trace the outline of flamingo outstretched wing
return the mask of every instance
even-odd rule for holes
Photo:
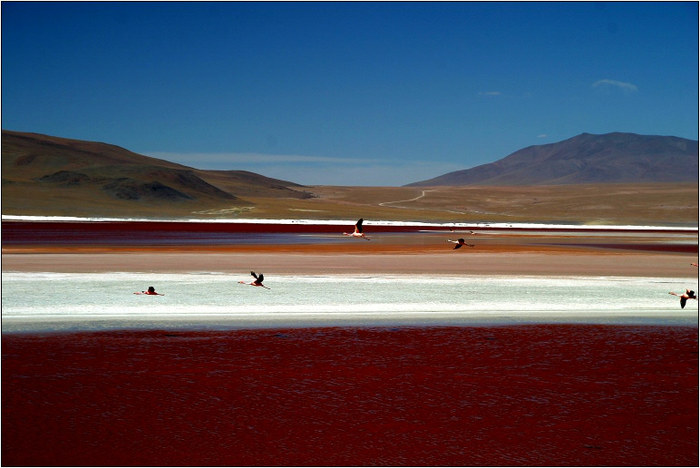
[[[363,218],[360,218],[355,225],[355,232],[360,233],[364,232],[363,231]]]
[[[255,277],[255,281],[250,285],[259,286],[263,286],[264,276],[261,272],[261,274],[257,274],[253,271],[251,271],[251,276]]]

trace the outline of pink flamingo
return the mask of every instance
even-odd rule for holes
[[[366,237],[363,231],[363,220],[364,219],[360,218],[355,225],[355,229],[353,233],[349,233],[345,232],[342,234],[351,237],[362,238],[366,240],[370,240],[370,238]]]
[[[252,286],[261,287],[262,287],[266,289],[271,289],[268,287],[263,285],[264,276],[261,272],[261,274],[257,274],[253,271],[250,271],[251,274],[255,279],[256,280],[250,283],[246,283],[243,281],[239,281],[240,284],[247,284]]]

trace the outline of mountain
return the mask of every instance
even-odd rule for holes
[[[300,199],[312,197],[302,186],[291,182],[268,178],[261,175],[245,171],[216,171],[202,170],[138,154],[110,144],[68,139],[44,135],[2,130],[2,191],[3,213],[39,214],[56,213],[57,206],[67,213],[88,215],[101,212],[101,207],[109,207],[111,212],[123,215],[132,213],[141,214],[168,212],[186,213],[214,209],[233,209],[238,206],[251,205],[244,197],[296,198]]]
[[[512,185],[553,185],[595,183],[658,182],[689,182],[698,180],[698,141],[669,136],[652,136],[627,133],[613,133],[598,135],[585,133],[557,143],[532,146],[519,150],[496,162],[445,174],[435,178],[413,183],[407,186]]]

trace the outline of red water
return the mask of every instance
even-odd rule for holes
[[[264,244],[284,245],[306,243],[326,243],[345,240],[340,234],[345,231],[352,231],[353,226],[338,224],[300,224],[188,222],[179,221],[2,221],[2,247],[47,245],[56,246],[112,246],[116,245],[129,246],[219,245]],[[630,250],[641,250],[672,253],[698,253],[698,242],[690,240],[683,243],[659,241],[649,237],[645,242],[629,242],[607,243],[592,239],[582,243],[571,242],[552,245],[569,245],[582,247]],[[374,235],[397,233],[418,234],[426,231],[449,232],[448,226],[396,225],[374,225],[366,228]],[[534,232],[551,233],[577,230],[573,228],[546,227],[537,229],[527,228],[507,228],[509,232],[517,233],[525,230]],[[671,232],[662,228],[633,231],[638,234]],[[632,232],[620,228],[598,229],[598,232],[628,233]],[[480,227],[470,227],[482,234],[488,234],[491,229]],[[580,233],[591,232],[579,228]],[[333,233],[337,237],[328,237]]]
[[[196,332],[190,331],[126,331],[41,335],[3,334],[2,339],[2,465],[197,465],[292,466],[315,465],[570,465],[665,466],[698,464],[698,328],[684,327],[561,325],[530,325],[497,327],[377,328],[343,328]]]

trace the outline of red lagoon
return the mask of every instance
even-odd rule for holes
[[[378,465],[572,465],[661,466],[698,465],[698,329],[694,327],[567,325],[526,325],[494,327],[309,328],[212,331],[121,331],[57,334],[2,334],[2,465],[227,465],[231,466]]]
[[[352,230],[354,226],[337,222],[216,222],[194,221],[34,221],[2,220],[2,247],[70,246],[153,247],[197,246],[276,245],[325,244],[346,241],[340,233]],[[563,246],[621,250],[634,250],[673,253],[696,254],[698,250],[696,238],[679,242],[660,242],[652,236],[658,234],[697,234],[697,229],[689,228],[679,229],[658,227],[628,229],[623,227],[597,227],[593,229],[582,227],[512,227],[499,227],[475,226],[458,228],[461,233],[468,229],[483,235],[506,232],[512,235],[531,233],[542,235],[557,233],[570,236],[583,235],[582,242],[590,233],[647,236],[644,241],[611,243],[593,239],[580,243],[569,240],[565,244],[554,240],[540,245],[551,246]],[[374,235],[398,234],[451,233],[449,225],[430,225],[386,222],[366,227]],[[459,232],[451,234],[458,236]]]

